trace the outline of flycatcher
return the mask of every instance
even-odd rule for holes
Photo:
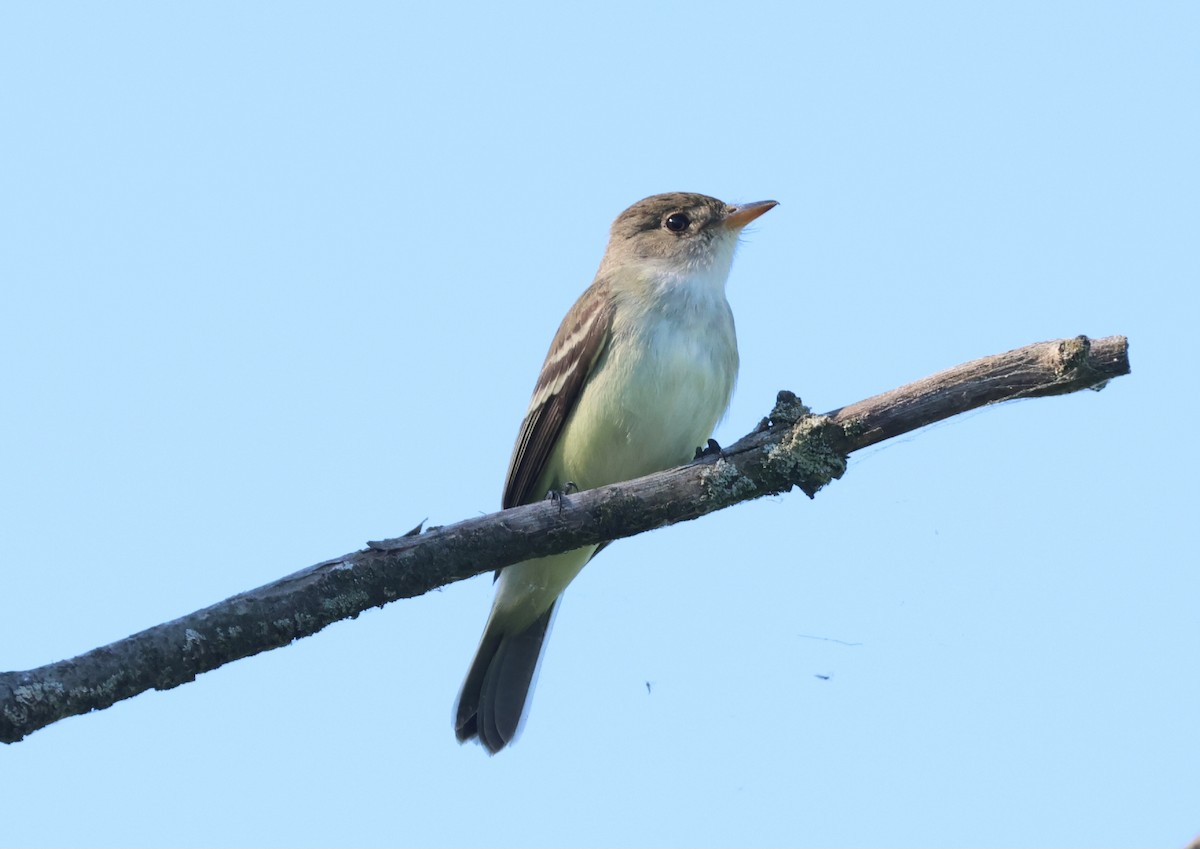
[[[502,502],[504,509],[531,502],[568,488],[584,490],[645,475],[687,462],[707,439],[729,403],[739,365],[734,322],[724,289],[742,227],[777,205],[773,200],[734,206],[701,194],[671,193],[649,197],[628,208],[613,222],[609,243],[593,282],[568,312],[550,345],[510,459]],[[460,742],[476,737],[491,754],[503,749],[518,732],[556,603],[568,584],[602,546],[591,546],[507,566],[498,572],[493,607],[455,708],[455,731]]]

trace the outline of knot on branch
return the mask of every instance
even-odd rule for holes
[[[768,421],[770,426],[791,425],[812,414],[811,409],[794,393],[788,390],[781,390],[777,395],[776,403],[771,411]]]
[[[1058,346],[1057,352],[1059,360],[1055,365],[1055,373],[1058,378],[1071,377],[1076,370],[1086,366],[1088,356],[1091,346],[1091,340],[1086,336],[1080,335],[1073,338],[1063,340]]]
[[[1083,334],[1075,337],[1061,340],[1050,349],[1047,359],[1054,376],[1054,384],[1035,394],[1040,395],[1065,394],[1083,387],[1098,391],[1104,389],[1114,372],[1125,375],[1129,370],[1123,346],[1115,354],[1109,351],[1108,339],[1099,340],[1100,350],[1096,350],[1091,339]]]
[[[794,484],[811,498],[830,481],[840,478],[846,470],[848,455],[841,447],[845,440],[841,428],[828,416],[814,415],[806,412],[789,429],[780,441],[766,448],[768,466],[786,482],[785,490]]]

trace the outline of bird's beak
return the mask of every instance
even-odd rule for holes
[[[722,223],[724,227],[733,230],[740,230],[752,221],[779,204],[773,200],[763,201],[743,204],[733,207],[732,211],[725,217]]]

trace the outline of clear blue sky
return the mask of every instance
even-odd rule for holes
[[[497,758],[454,742],[449,712],[490,604],[486,577],[370,612],[289,647],[43,730],[0,752],[3,845],[864,845],[1181,846],[1200,832],[1200,747],[1194,340],[1199,309],[1200,8],[1191,3],[563,4],[5,4],[0,11],[0,254],[2,362],[0,669],[24,669],[73,655],[428,520],[439,525],[496,509],[513,438],[546,347],[562,314],[593,276],[612,217],[641,196],[674,189],[782,203],[747,234],[729,283],[743,357],[738,392],[717,437],[726,443],[752,428],[784,387],[825,411],[978,356],[1071,334],[1130,336],[1133,373],[1100,392],[1018,403],[962,417],[854,457],[848,475],[813,501],[794,493],[616,544],[572,585],[557,620],[524,737]]]

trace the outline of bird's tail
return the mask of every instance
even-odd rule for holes
[[[555,602],[522,631],[507,634],[502,617],[490,617],[479,646],[464,683],[455,710],[455,729],[458,740],[463,742],[476,737],[491,754],[498,752],[514,739],[520,727],[534,681],[545,640],[557,603]]]

